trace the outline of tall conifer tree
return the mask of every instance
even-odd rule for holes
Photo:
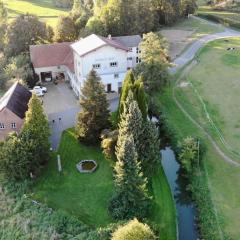
[[[78,120],[76,128],[77,134],[80,140],[88,143],[96,143],[100,138],[101,131],[109,127],[109,108],[108,110],[109,105],[106,96],[105,90],[100,78],[93,69],[89,74],[86,80],[82,89],[81,90],[82,94],[80,98],[80,103],[82,110],[78,116]]]

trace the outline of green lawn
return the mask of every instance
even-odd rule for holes
[[[50,207],[64,210],[76,216],[85,223],[92,226],[105,226],[112,221],[108,214],[107,208],[109,199],[110,199],[114,191],[113,179],[112,174],[112,169],[108,161],[105,160],[104,157],[97,147],[87,147],[79,144],[75,137],[73,130],[68,130],[63,135],[59,150],[61,157],[63,173],[59,174],[57,170],[57,161],[54,157],[47,167],[39,180],[38,180],[34,189],[34,198],[49,205]],[[95,173],[89,174],[82,174],[77,171],[76,164],[82,159],[92,159],[96,160],[99,166]]]
[[[240,65],[239,50],[236,52],[230,52],[226,51],[226,47],[237,46],[240,44],[240,39],[232,39],[227,42],[220,40],[210,43],[200,52],[199,59],[200,62],[195,66],[184,81],[190,80],[199,92],[207,106],[210,115],[219,128],[223,133],[226,139],[235,149],[239,150],[239,127],[238,129],[240,96],[239,95],[240,86],[239,81],[239,63]],[[239,226],[240,218],[240,168],[237,168],[225,162],[218,154],[202,132],[186,118],[173,101],[171,88],[163,94],[158,96],[158,101],[161,108],[169,120],[169,125],[174,128],[179,139],[190,135],[203,138],[207,147],[207,151],[204,159],[206,166],[212,199],[215,205],[219,223],[225,234],[236,240],[240,239],[240,230]],[[177,98],[192,117],[196,120],[216,138],[216,135],[207,122],[206,116],[201,103],[189,85],[188,87],[184,87],[178,88],[176,92]]]
[[[20,14],[22,14],[29,13],[38,15],[41,19],[49,24],[49,25],[54,26],[56,25],[57,17],[64,14],[69,11],[68,9],[64,9],[55,7],[52,0],[3,0],[3,1],[6,5],[10,18],[13,18]]]
[[[33,198],[55,209],[61,209],[76,216],[82,221],[88,225],[96,227],[105,226],[113,221],[109,216],[107,209],[109,201],[114,192],[114,187],[112,170],[109,161],[105,160],[99,147],[88,147],[79,143],[75,135],[74,130],[71,129],[64,132],[59,149],[59,153],[61,156],[63,171],[60,175],[57,170],[57,163],[56,156],[52,159],[44,171],[42,176],[37,181],[33,189]],[[176,240],[176,217],[175,208],[170,189],[163,170],[159,168],[152,180],[152,186],[154,198],[154,208],[150,217],[150,221],[154,222],[160,231],[161,239],[172,240]],[[97,161],[99,166],[95,173],[91,174],[82,174],[77,171],[76,164],[82,159],[93,159]]]
[[[190,81],[197,90],[207,107],[207,111],[208,111],[215,124],[224,137],[227,143],[234,153],[231,155],[238,155],[234,157],[240,161],[240,119],[239,112],[240,94],[239,96],[240,88],[239,68],[240,66],[240,56],[238,47],[240,44],[240,38],[236,38],[234,39],[229,39],[227,43],[225,40],[220,40],[210,43],[200,52],[197,65],[193,67],[187,77],[187,81]],[[210,125],[198,96],[191,86],[179,89],[180,92],[187,96],[187,101],[184,101],[186,106],[189,105],[199,106],[196,109],[196,115],[205,127],[207,129],[217,136],[216,132]],[[238,48],[234,51],[227,51],[228,46]],[[209,59],[214,59],[214,61],[209,61]]]
[[[175,240],[177,235],[176,230],[176,211],[174,201],[172,197],[170,188],[166,177],[164,172],[162,168],[159,168],[155,175],[153,176],[152,181],[152,186],[154,198],[154,203],[150,220],[154,222],[159,226],[160,230],[160,239],[163,240]]]

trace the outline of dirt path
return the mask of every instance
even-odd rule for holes
[[[231,158],[226,155],[220,148],[216,142],[208,132],[188,113],[177,99],[176,96],[175,91],[178,85],[178,84],[186,75],[192,68],[192,67],[196,65],[196,61],[194,60],[185,68],[179,77],[176,81],[174,88],[173,86],[172,95],[174,100],[178,107],[191,122],[196,126],[203,131],[203,132],[207,137],[212,144],[215,149],[220,156],[228,163],[237,167],[240,167],[240,163],[237,162]]]

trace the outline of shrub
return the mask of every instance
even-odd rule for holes
[[[156,239],[156,238],[153,232],[148,225],[141,223],[136,219],[132,220],[125,225],[120,227],[114,232],[112,236],[112,240],[152,240]]]
[[[115,148],[117,143],[118,135],[118,130],[111,131],[109,130],[104,130],[101,135],[102,143],[101,141],[101,146],[104,154],[107,159],[114,159],[115,157]]]

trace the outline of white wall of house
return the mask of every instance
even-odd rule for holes
[[[122,72],[126,72],[127,68],[127,53],[125,50],[117,49],[113,47],[109,46],[104,46],[82,57],[82,77],[86,77],[89,72],[93,69],[93,65],[100,65],[100,68],[94,68],[96,71],[100,76],[104,74],[112,74]],[[114,63],[118,64],[116,66],[112,66],[109,64]]]
[[[41,73],[46,72],[52,72],[52,77],[54,78],[60,73],[66,73],[67,67],[63,65],[59,66],[54,66],[39,68],[34,68],[35,72],[39,77],[39,78],[41,82]]]

